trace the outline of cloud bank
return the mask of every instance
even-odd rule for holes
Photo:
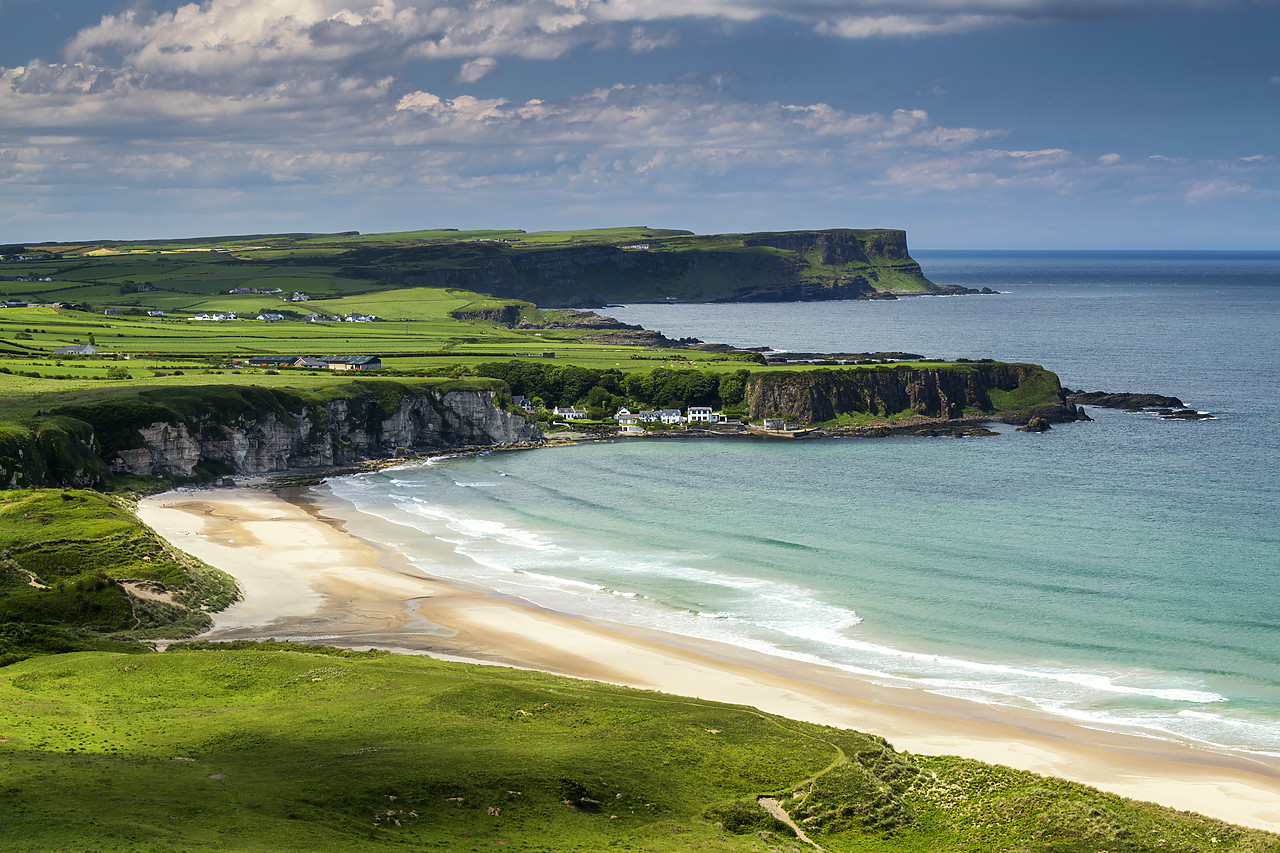
[[[445,208],[461,199],[503,210],[514,194],[569,208],[607,198],[619,204],[672,210],[695,204],[741,208],[742,199],[837,199],[966,198],[970,204],[1003,192],[1171,199],[1198,206],[1263,192],[1268,180],[1250,176],[1275,168],[1271,158],[1241,158],[1205,163],[1095,151],[1075,153],[1067,144],[1026,151],[1000,145],[1009,129],[940,123],[912,104],[881,112],[854,112],[802,97],[756,103],[712,82],[585,85],[575,92],[513,99],[432,92],[415,81],[414,68],[448,68],[439,78],[464,87],[502,73],[508,61],[552,62],[580,50],[656,51],[678,46],[690,21],[720,30],[769,18],[831,38],[918,36],[1016,23],[1133,15],[1206,7],[1207,0],[629,0],[490,0],[427,2],[396,0],[206,0],[162,12],[128,11],[104,17],[68,39],[59,61],[32,60],[0,70],[0,187],[9,198],[43,198],[67,216],[94,204],[179,206],[193,199],[296,211],[399,193],[423,194]]]

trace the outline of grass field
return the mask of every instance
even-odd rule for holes
[[[392,849],[467,851],[810,851],[754,803],[757,795],[774,795],[828,851],[1260,851],[1277,849],[1280,838],[1108,795],[1070,783],[968,761],[897,754],[875,737],[779,718],[749,709],[500,668],[444,663],[418,657],[251,648],[138,655],[87,653],[30,660],[5,668],[0,683],[0,844],[6,851],[342,851]]]

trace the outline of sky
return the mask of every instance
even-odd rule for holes
[[[541,230],[640,225],[708,233],[845,227],[906,229],[911,248],[1280,249],[1280,0],[200,0],[0,0],[0,243],[358,230],[365,233],[443,227]]]

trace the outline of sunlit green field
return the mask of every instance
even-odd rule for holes
[[[449,663],[384,653],[353,656],[250,647],[242,650],[174,651],[149,656],[87,653],[31,659],[0,670],[0,843],[5,851],[347,851],[388,849],[464,851],[811,851],[755,803],[758,795],[775,796],[826,851],[1022,851],[1038,853],[1276,850],[1277,837],[1102,793],[1079,785],[970,761],[896,754],[877,738],[730,706],[514,670]]]

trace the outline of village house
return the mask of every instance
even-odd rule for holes
[[[516,405],[526,412],[533,412],[534,410],[533,404],[524,395],[513,395],[513,400]]]
[[[706,423],[713,423],[718,420],[710,406],[690,406],[688,410],[688,421],[691,423],[697,422]]]
[[[149,309],[146,314],[151,317],[161,317],[165,316],[163,310],[157,309]]]
[[[684,419],[682,413],[679,409],[662,409],[657,411],[661,423],[668,425],[677,425],[683,422]]]
[[[284,320],[284,318],[281,314],[264,312],[257,315],[256,319],[259,320],[269,322],[279,322]]]
[[[553,414],[558,417],[561,417],[567,420],[582,420],[587,418],[587,413],[586,409],[573,407],[554,407]]]
[[[767,418],[763,422],[763,429],[770,431],[784,431],[786,427],[786,423],[783,419]]]
[[[104,315],[114,316],[122,314],[122,309],[118,308],[106,308],[104,311]]]
[[[57,348],[53,351],[53,355],[84,356],[89,356],[98,354],[98,350],[91,345],[71,345]]]

